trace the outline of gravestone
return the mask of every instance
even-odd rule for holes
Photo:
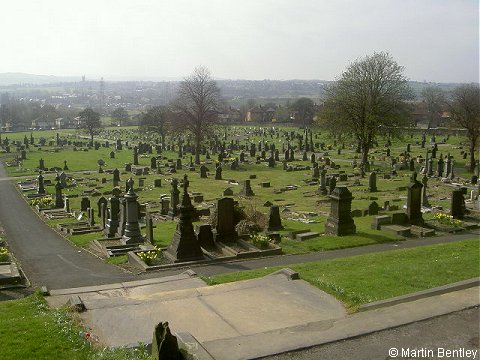
[[[64,206],[63,196],[62,192],[62,188],[63,188],[61,184],[60,179],[58,179],[56,184],[55,187],[55,207],[58,208],[63,208]]]
[[[123,236],[121,241],[124,244],[142,243],[145,239],[141,234],[138,220],[139,212],[139,205],[137,201],[138,197],[134,192],[133,188],[134,182],[132,178],[128,179],[128,183],[129,191],[124,195],[125,207],[125,227]]]
[[[215,234],[215,240],[217,241],[226,243],[235,241],[238,236],[235,230],[234,215],[234,200],[231,198],[223,198],[217,201],[217,216],[215,226],[216,233]]]
[[[378,191],[376,183],[376,172],[374,171],[372,172],[371,172],[369,176],[368,187],[368,191],[371,192],[376,192]]]
[[[150,161],[151,163],[150,165],[151,169],[157,169],[157,161],[156,157],[152,157]]]
[[[273,204],[270,208],[268,222],[267,231],[275,231],[283,229],[283,228],[280,216],[279,206]]]
[[[331,200],[331,209],[330,214],[325,225],[325,234],[340,236],[355,234],[356,228],[353,218],[351,216],[351,205],[353,197],[351,193],[346,186],[337,186],[329,197]]]
[[[430,205],[428,201],[427,188],[428,182],[428,178],[425,174],[422,178],[422,186],[423,184],[422,191],[422,206],[425,207],[430,207]]]
[[[411,182],[407,188],[407,207],[406,212],[409,223],[413,225],[422,226],[424,222],[421,211],[421,204],[422,190],[423,186],[417,179],[417,174],[413,173],[411,178]]]
[[[102,207],[103,205],[106,210],[108,200],[103,196],[101,196],[97,201],[97,207],[98,217],[101,217],[102,215]]]
[[[371,215],[378,215],[379,211],[379,206],[377,202],[374,201],[369,205],[368,210],[368,214]]]
[[[326,179],[326,175],[327,171],[324,169],[323,168],[320,172],[320,184],[318,189],[317,192],[322,195],[327,195]]]
[[[81,202],[81,211],[89,211],[87,210],[91,207],[90,204],[90,199],[87,197],[82,197]]]
[[[171,184],[172,190],[171,188],[170,204],[170,208],[168,214],[168,215],[172,217],[172,218],[178,215],[178,214],[179,196],[180,192],[178,189],[178,180],[175,178],[173,178]]]
[[[329,181],[328,184],[328,193],[330,196],[333,192],[336,186],[337,180],[335,176],[332,176]]]
[[[255,195],[251,187],[250,180],[244,180],[243,183],[243,188],[240,192],[241,195],[248,196],[253,196]]]
[[[215,180],[222,180],[222,168],[220,165],[216,167],[215,174]]]
[[[443,156],[441,153],[440,157],[437,162],[437,167],[436,176],[441,177],[443,176],[444,170],[444,163]]]
[[[44,178],[41,172],[40,172],[37,178],[37,194],[42,195],[43,195],[46,193],[44,185]]]
[[[148,243],[152,244],[154,243],[154,239],[153,228],[154,230],[153,220],[150,212],[146,212],[145,217],[145,225],[146,239]]]
[[[192,221],[194,216],[195,209],[192,205],[188,190],[189,182],[186,174],[183,181],[183,189],[182,198],[179,210],[179,220],[172,240],[166,251],[166,256],[175,262],[200,260],[205,259],[199,243],[195,235]]]
[[[207,172],[208,170],[206,166],[205,165],[201,165],[200,168],[200,177],[203,178],[207,178]]]
[[[113,197],[109,198],[110,208],[109,214],[109,218],[107,220],[104,231],[105,235],[110,238],[111,237],[115,237],[119,227],[120,202],[118,198],[119,197]]]
[[[133,165],[139,165],[138,156],[138,148],[135,146],[133,150]]]
[[[212,248],[215,246],[214,242],[212,229],[210,224],[201,224],[196,226],[196,237],[197,235],[198,242],[202,248]]]
[[[464,194],[466,194],[466,188],[457,188],[452,191],[451,204],[450,215],[455,219],[463,219],[465,215],[465,211],[466,207],[465,206]]]

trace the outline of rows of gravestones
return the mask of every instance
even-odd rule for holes
[[[431,138],[431,151],[425,151],[425,158],[418,154],[412,154],[412,146],[407,144],[406,149],[396,157],[389,156],[391,143],[386,143],[384,147],[375,149],[365,168],[369,173],[367,189],[359,182],[364,176],[354,157],[351,169],[339,155],[356,153],[341,143],[334,161],[328,152],[334,147],[315,141],[319,135],[310,130],[302,132],[272,129],[235,129],[229,134],[225,133],[210,140],[201,150],[206,159],[200,166],[192,161],[196,151],[188,138],[167,142],[165,149],[160,145],[141,141],[135,144],[117,139],[110,156],[115,157],[116,152],[124,150],[124,142],[128,152],[132,150],[132,162],[126,163],[122,172],[138,176],[139,188],[150,173],[172,176],[178,171],[199,171],[200,178],[208,178],[209,170],[207,165],[215,166],[215,180],[221,180],[223,168],[227,166],[229,171],[237,171],[248,165],[263,165],[276,168],[276,163],[281,161],[285,172],[298,172],[307,175],[306,183],[311,186],[318,186],[315,197],[325,198],[331,203],[330,213],[325,226],[326,234],[343,235],[354,233],[356,229],[352,215],[356,215],[352,207],[353,196],[346,186],[349,181],[357,194],[382,192],[382,184],[377,184],[379,174],[381,183],[392,179],[402,180],[401,172],[419,170],[423,175],[422,182],[415,180],[408,186],[398,187],[398,192],[406,193],[407,201],[405,215],[392,216],[390,220],[382,217],[375,226],[402,223],[421,227],[424,223],[420,218],[422,206],[428,207],[433,200],[426,191],[429,178],[447,185],[455,181],[452,155],[439,156],[436,164],[438,144]],[[181,214],[181,203],[179,198],[178,181],[170,179],[172,188],[170,196],[160,196],[160,213],[165,216],[175,217]],[[60,191],[66,187],[66,176],[64,171],[57,176],[55,187],[55,208],[69,209],[67,198]],[[457,218],[465,215],[465,202],[456,193],[464,194],[465,190],[453,189],[451,211]],[[107,216],[109,210],[102,210],[99,205],[97,212],[102,219],[100,228],[106,228],[110,219],[111,223],[107,236],[120,235],[124,240],[125,230],[119,233],[112,230],[118,219]],[[120,186],[119,169],[103,169],[100,163],[98,170],[102,184],[108,183],[104,172],[112,174],[113,188]],[[255,174],[240,182],[242,186],[237,196],[246,197],[256,197],[251,185],[251,180],[256,178]],[[87,224],[79,224],[79,231],[99,230],[94,222],[94,208],[85,208],[88,214]],[[375,215],[381,211],[377,203],[373,202],[361,214]],[[297,189],[297,186],[288,185],[271,190],[275,194]],[[136,225],[132,229],[128,229],[126,238],[135,239],[138,233]],[[470,186],[478,183],[474,177],[462,183],[456,177],[457,184]],[[150,159],[150,166],[140,165],[139,157],[147,155]],[[282,154],[272,140],[281,138],[287,141],[281,142]],[[110,147],[110,142],[94,142],[94,147]],[[391,166],[383,167],[376,164],[387,159],[391,160]],[[42,195],[41,174],[39,174],[37,195]],[[394,205],[384,204],[383,210],[395,211]],[[421,143],[416,145],[416,149],[425,149],[425,141],[423,137]],[[82,195],[100,195],[84,188]],[[262,137],[258,143],[251,142],[251,136]],[[210,238],[209,232],[203,227],[202,236]],[[222,195],[231,196],[233,192],[227,188]],[[261,186],[268,189],[270,182],[262,181]],[[46,168],[40,159],[38,169]],[[124,199],[128,198],[128,182]],[[161,187],[161,178],[154,181]],[[235,140],[228,141],[229,136],[236,136]],[[173,153],[177,155],[172,158],[165,155]],[[216,161],[211,159],[211,155],[216,155]],[[202,194],[192,194],[200,199]],[[85,183],[91,189],[93,184]],[[190,224],[185,229],[190,232]],[[222,231],[217,239],[222,239]],[[126,239],[124,245],[130,244]],[[173,250],[166,253],[172,255]],[[182,164],[189,157],[189,161]]]

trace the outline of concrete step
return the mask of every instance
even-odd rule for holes
[[[301,241],[309,240],[310,239],[317,238],[320,234],[317,232],[304,232],[306,233],[301,233],[296,235],[296,240]]]
[[[296,230],[292,231],[287,235],[291,238],[289,239],[295,240],[297,235],[300,234],[310,232],[312,231],[309,229],[304,229],[302,230]]]
[[[406,237],[411,236],[411,229],[412,228],[398,225],[389,225],[387,226],[382,226],[382,230],[386,230],[387,231],[392,232],[397,235]]]
[[[426,228],[418,226],[412,225],[410,229],[412,234],[419,237],[428,237],[433,236],[435,235],[435,231],[434,229]]]

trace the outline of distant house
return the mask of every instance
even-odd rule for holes
[[[38,130],[49,129],[55,128],[55,121],[53,120],[42,118],[40,117],[33,120],[31,125],[32,129]]]
[[[248,110],[246,116],[246,121],[248,122],[261,123],[266,123],[271,122],[275,115],[276,109],[272,107],[265,107],[261,105],[258,105]]]
[[[448,125],[450,118],[449,113],[445,112],[440,112],[434,115],[433,119],[430,118],[430,116],[427,103],[424,101],[413,104],[413,109],[411,114],[415,127],[423,129],[442,127]]]
[[[55,119],[55,127],[58,129],[73,129],[78,127],[78,120],[67,118],[60,117],[60,118]]]
[[[219,121],[224,124],[232,124],[239,123],[243,121],[241,111],[230,106],[228,109],[226,109],[218,114]]]

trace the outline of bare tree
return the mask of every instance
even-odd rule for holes
[[[165,147],[165,138],[169,129],[169,109],[164,106],[154,106],[147,111],[144,115],[143,113],[140,122],[140,126],[141,130],[147,131],[155,133],[159,135],[161,139],[161,143],[163,150]]]
[[[448,106],[453,120],[455,124],[467,130],[467,137],[471,143],[469,145],[470,157],[469,171],[473,172],[475,168],[475,153],[480,133],[480,88],[478,84],[467,84],[457,87],[452,94]]]
[[[189,132],[193,135],[195,142],[195,163],[200,164],[200,153],[202,140],[207,136],[212,133],[213,128],[218,122],[218,114],[222,103],[220,91],[207,68],[203,67],[197,67],[192,74],[184,79],[180,84],[177,93],[177,97],[172,106],[179,127]]]
[[[434,121],[439,118],[443,106],[445,102],[444,92],[438,87],[428,86],[422,90],[421,95],[427,106],[428,116],[428,129],[430,129]]]
[[[406,101],[413,97],[412,92],[403,73],[404,68],[396,63],[388,53],[380,52],[360,59],[352,63],[335,83],[325,89],[326,95],[324,110],[321,115],[325,122],[339,131],[346,131],[353,135],[356,139],[362,155],[361,164],[363,168],[368,159],[368,154],[377,135],[386,133],[393,134],[396,128],[408,125],[409,121],[409,107]]]

